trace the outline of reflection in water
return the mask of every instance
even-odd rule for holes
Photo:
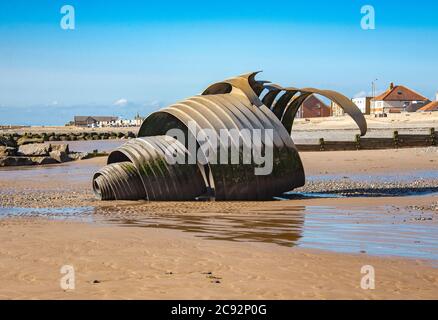
[[[57,164],[45,165],[32,166],[2,167],[0,169],[0,177],[6,178],[10,179],[16,177],[22,179],[26,178],[26,179],[30,178],[46,176],[52,179],[57,176],[61,175],[70,174],[69,181],[77,176],[87,176],[87,180],[90,180],[90,173],[92,169],[98,168],[102,165],[99,163],[91,163],[84,161],[74,161]]]
[[[149,216],[124,217],[116,218],[111,213],[111,209],[105,209],[105,215],[110,214],[109,222],[128,227],[159,228],[178,230],[191,233],[204,239],[215,240],[258,242],[272,243],[290,247],[294,246],[349,253],[366,253],[375,255],[398,256],[438,260],[438,223],[424,223],[432,218],[433,213],[427,214],[420,211],[400,211],[400,208],[383,206],[379,207],[358,207],[354,208],[311,206],[286,206],[266,211],[252,209],[247,212],[238,214],[208,214],[190,215],[164,214]],[[96,209],[96,214],[100,215],[100,209]]]
[[[211,240],[243,241],[273,243],[284,246],[291,246],[296,245],[301,236],[304,220],[304,213],[305,207],[301,206],[297,206],[287,212],[282,211],[276,212],[275,211],[265,212],[258,211],[257,214],[207,215],[165,215],[136,218],[110,218],[109,221],[123,226],[151,228],[160,228],[178,230],[195,234],[195,236]],[[99,209],[96,209],[96,214],[99,214]]]
[[[438,226],[436,215],[432,212],[389,206],[365,206],[361,207],[331,206],[297,206],[283,201],[260,208],[252,206],[247,207],[226,203],[228,212],[224,210],[224,205],[218,206],[199,203],[183,212],[175,213],[178,209],[175,203],[120,205],[94,208],[90,207],[41,209],[29,208],[0,208],[0,217],[23,216],[42,216],[46,218],[71,219],[93,223],[108,223],[124,227],[157,228],[182,231],[207,240],[220,240],[238,242],[260,242],[290,247],[294,246],[349,253],[365,253],[373,255],[387,255],[438,260]]]
[[[52,141],[46,143],[55,144],[68,144],[70,151],[79,152],[92,152],[97,149],[100,152],[110,152],[128,141],[124,139],[119,140],[97,140],[75,141],[58,141],[54,142]]]

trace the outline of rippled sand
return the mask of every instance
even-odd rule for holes
[[[179,231],[154,228],[124,228],[92,224],[37,220],[2,220],[0,224],[0,298],[111,299],[117,298],[128,299],[277,299],[437,299],[438,269],[431,267],[428,262],[394,258],[378,258],[362,254],[340,254],[248,242],[208,241]],[[63,291],[60,286],[61,275],[60,270],[63,265],[73,265],[76,278],[74,290]],[[365,265],[374,266],[376,277],[376,290],[365,290],[360,287],[361,269]]]

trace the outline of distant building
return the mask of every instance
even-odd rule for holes
[[[429,112],[438,111],[438,101],[435,101],[431,102],[425,106],[417,110],[417,112]]]
[[[344,111],[339,105],[332,101],[331,102],[331,112],[332,116],[336,117],[343,116],[345,112]]]
[[[136,126],[141,126],[141,125],[146,118],[139,115],[138,111],[134,119]]]
[[[365,114],[369,115],[371,112],[371,105],[372,97],[365,97],[361,98],[353,98],[352,101],[359,108],[363,114]],[[334,102],[332,100],[331,105],[332,115],[336,117],[337,116],[342,116],[345,114],[344,110],[340,107]]]
[[[414,112],[421,108],[431,101],[417,92],[404,86],[399,85],[395,86],[391,82],[389,89],[382,94],[374,98],[371,105],[371,113],[375,114],[390,113],[410,112]]]
[[[86,127],[91,127],[99,122],[104,123],[109,123],[114,122],[118,120],[118,117],[110,116],[75,116],[74,119],[74,124],[75,126]]]
[[[369,115],[371,112],[371,105],[372,97],[363,97],[361,98],[353,98],[352,101],[361,111],[364,114]]]
[[[433,101],[421,108],[416,111],[418,112],[429,112],[438,111],[438,93],[437,91],[435,101]]]
[[[329,106],[328,106],[322,101],[314,95],[311,95],[304,101],[298,112],[297,117],[302,118],[328,117],[331,115],[331,111]]]

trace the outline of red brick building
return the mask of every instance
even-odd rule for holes
[[[305,100],[300,109],[298,113],[297,117],[302,118],[328,117],[331,116],[331,108],[322,101],[317,97],[315,95],[311,95]]]

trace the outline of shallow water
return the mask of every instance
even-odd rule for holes
[[[91,222],[95,221],[93,216],[94,208],[92,207],[75,207],[53,208],[37,208],[7,207],[0,207],[0,218],[34,217],[47,218],[58,220],[70,220],[87,222]]]
[[[117,148],[128,141],[127,139],[116,139],[112,140],[96,140],[74,141],[62,141],[46,142],[52,144],[69,144],[69,150],[75,152],[92,152],[97,149],[100,152],[110,152]]]
[[[319,206],[288,206],[283,208],[274,207],[268,211],[254,210],[238,214],[209,213],[192,215],[178,214],[144,215],[139,214],[134,217],[120,217],[123,213],[120,208],[114,207],[102,209],[89,207],[76,208],[43,209],[21,208],[0,208],[0,217],[20,216],[18,217],[37,216],[58,219],[71,219],[93,223],[102,223],[125,227],[157,228],[177,230],[188,233],[206,240],[219,240],[241,242],[256,242],[267,243],[290,247],[312,248],[347,253],[365,253],[373,255],[394,256],[438,260],[438,225],[432,212],[428,213],[389,206],[354,207],[354,208]]]
[[[400,172],[390,173],[378,173],[356,174],[330,174],[312,175],[306,176],[306,181],[340,181],[345,180],[349,181],[369,183],[373,182],[378,183],[403,182],[412,182],[418,180],[434,180],[438,179],[438,170],[415,170],[413,171]]]
[[[73,161],[68,163],[34,166],[4,167],[0,168],[0,178],[7,180],[18,180],[20,179],[28,181],[41,181],[42,184],[46,181],[59,180],[61,176],[67,183],[89,181],[91,181],[93,174],[103,166],[97,163],[91,163],[83,161]]]

